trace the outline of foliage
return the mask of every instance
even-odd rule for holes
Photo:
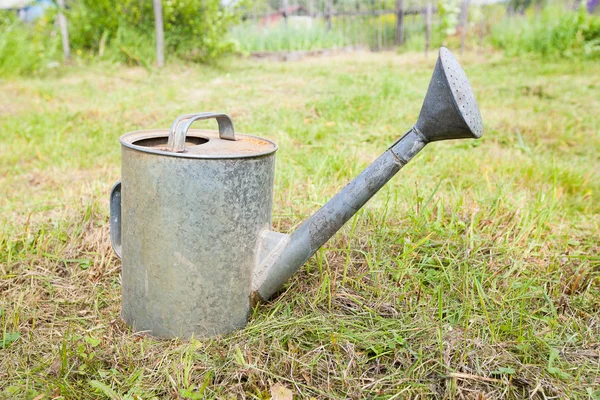
[[[286,26],[282,24],[270,27],[263,27],[251,24],[238,25],[231,30],[231,37],[236,40],[240,49],[245,53],[267,51],[280,51],[313,50],[336,48],[342,47],[349,44],[344,36],[336,31],[328,32],[322,24],[314,24],[310,26]]]
[[[522,13],[524,13],[525,10],[531,6],[541,7],[545,2],[546,4],[547,0],[508,0],[508,6],[512,9],[510,10],[516,11]]]
[[[369,9],[395,9],[396,0],[331,0],[332,7],[337,10],[342,9],[360,9],[364,10]],[[308,9],[312,7],[313,9],[322,11],[326,9],[326,0],[288,0],[288,5],[300,5]],[[255,0],[254,3],[258,6],[267,5],[272,10],[277,10],[283,8],[284,2],[283,0]]]
[[[102,54],[105,46],[116,44],[116,52],[112,54],[123,61],[134,62],[141,56],[146,63],[152,62],[153,54],[147,47],[153,42],[154,28],[154,14],[152,1],[125,0],[117,2],[110,0],[75,0],[68,14],[73,47],[92,55]],[[224,53],[233,50],[232,43],[225,39],[226,30],[236,21],[236,15],[232,9],[220,7],[220,0],[177,0],[179,1],[163,1],[163,12],[166,46],[166,54],[176,55],[190,60],[204,62],[213,60]]]
[[[152,1],[125,0],[117,2],[110,0],[73,0],[66,11],[72,56],[91,60],[99,58],[131,65],[151,65],[155,59],[154,18]],[[219,0],[180,0],[176,1],[163,1],[163,8],[166,50],[166,55],[196,62],[209,62],[228,52],[236,50],[234,42],[228,39],[226,32],[238,19],[235,7],[221,7]],[[40,74],[57,65],[62,55],[60,33],[55,22],[56,9],[49,9],[45,16],[32,23],[26,24],[17,19],[14,12],[4,11],[0,13],[0,76]],[[245,3],[240,1],[236,7],[240,7]]]
[[[441,24],[437,25],[437,30],[443,34],[448,35],[452,35],[456,33],[456,29],[459,21],[460,10],[459,1],[457,0],[439,0],[437,3],[439,19]]]
[[[54,13],[50,10],[47,16],[28,26],[23,23],[15,17],[14,13],[5,11],[0,12],[0,76],[6,76],[27,75],[36,74],[54,67],[62,54],[60,50],[60,34],[57,28],[53,23]]]
[[[562,8],[556,7],[548,7],[538,16],[511,17],[493,27],[491,40],[495,46],[506,51],[510,55],[517,55],[527,53],[536,53],[549,57],[571,57],[580,55],[586,57],[600,58],[600,17],[588,14],[583,7],[576,11],[566,11]]]

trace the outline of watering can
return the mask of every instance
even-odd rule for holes
[[[122,178],[112,189],[110,199],[110,232],[113,249],[122,260],[122,318],[135,329],[159,337],[207,337],[227,333],[246,325],[252,306],[258,301],[268,299],[382,187],[428,143],[442,140],[481,137],[483,126],[477,103],[464,71],[449,50],[442,48],[417,122],[411,129],[319,210],[289,235],[271,230],[272,207],[276,144],[268,139],[236,133],[230,117],[225,114],[209,112],[183,115],[176,119],[170,130],[152,130],[129,132],[120,137],[122,152]],[[216,118],[218,131],[189,129],[194,121]]]

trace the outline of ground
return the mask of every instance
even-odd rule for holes
[[[166,128],[178,114],[201,111],[228,111],[240,131],[267,137],[278,143],[273,222],[276,229],[289,233],[415,123],[436,58],[432,54],[355,53],[283,63],[231,59],[213,67],[171,65],[160,71],[101,65],[71,67],[54,76],[0,81],[0,236],[0,398],[19,399],[267,398],[288,388],[296,398],[563,398],[600,399],[600,118],[600,71],[594,63],[572,60],[508,59],[499,54],[466,54],[461,59],[478,97],[486,130],[483,139],[430,144],[296,274],[277,297],[255,307],[247,328],[223,337],[187,341],[154,339],[132,332],[120,319],[120,264],[109,244],[108,193],[119,177],[120,159],[119,135],[135,129]]]

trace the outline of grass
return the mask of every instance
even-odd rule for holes
[[[317,25],[310,27],[282,26],[271,27],[267,28],[256,25],[248,24],[243,24],[232,28],[230,34],[233,39],[238,43],[240,50],[245,53],[272,51],[318,50],[333,48],[340,48],[351,44],[341,33],[336,31],[332,32],[326,30],[324,26]]]
[[[486,46],[501,50],[510,56],[533,54],[547,58],[584,58],[597,59],[600,55],[600,17],[588,13],[585,7],[573,10],[562,5],[549,4],[538,12],[533,6],[528,8],[525,15],[507,15],[505,5],[493,4],[483,7],[474,6],[470,8],[470,17],[465,40],[465,48],[474,49]],[[296,25],[291,20],[289,25],[259,26],[255,20],[233,27],[229,34],[243,53],[272,51],[318,50],[354,46],[363,46],[374,50],[391,49],[395,47],[396,17],[392,13],[380,16],[354,17],[337,17],[332,20],[332,30],[326,30],[322,20],[316,19],[312,26]],[[405,19],[404,44],[398,47],[398,51],[419,52],[425,49],[426,26],[423,15],[407,15]],[[454,28],[457,22],[447,14],[434,14],[430,49],[446,42],[457,46],[460,41],[460,29],[453,33],[447,32],[445,27]]]
[[[333,49],[351,46],[361,46],[376,50],[390,49],[394,48],[396,22],[394,14],[388,14],[375,17],[371,16],[363,17],[336,17],[332,19],[332,30],[327,30],[323,21],[318,19],[308,26],[291,20],[288,26],[282,24],[269,26],[261,26],[253,21],[233,27],[230,31],[230,37],[238,43],[239,48],[243,53],[262,52]],[[419,51],[424,49],[425,41],[425,24],[421,16],[410,15],[405,17],[405,44],[401,49],[412,51]],[[440,42],[439,34],[434,32],[433,42]]]
[[[45,73],[50,75],[53,69],[56,69],[60,64],[62,53],[59,49],[60,36],[54,35],[48,35],[48,23],[44,20],[34,27],[25,27],[20,21],[8,22],[3,21],[3,13],[6,10],[0,10],[0,76],[30,76],[34,74]]]
[[[503,49],[508,55],[516,55],[528,53],[535,53],[548,57],[583,57],[596,58],[600,57],[600,17],[596,15],[589,15],[585,7],[581,7],[576,11],[565,11],[564,7],[553,6],[544,8],[540,15],[517,16],[501,20],[492,27],[491,43],[498,49]]]
[[[599,100],[600,72],[593,63],[467,54],[461,58],[480,102],[486,130],[482,140],[430,144],[293,277],[280,295],[255,309],[247,328],[230,335],[206,340],[157,340],[133,333],[120,319],[120,264],[109,247],[107,194],[119,175],[119,134],[140,128],[168,127],[176,115],[193,111],[222,110],[231,114],[239,131],[262,135],[279,142],[273,226],[285,233],[304,220],[415,122],[436,59],[418,54],[356,53],[283,64],[236,60],[218,67],[172,65],[161,71],[102,65],[70,68],[54,78],[22,78],[0,81],[0,208],[2,221],[0,244],[0,399],[32,399],[269,398],[271,388],[280,383],[300,398],[551,398],[596,399],[600,397],[600,223]]]

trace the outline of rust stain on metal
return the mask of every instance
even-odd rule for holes
[[[237,141],[220,139],[218,131],[190,129],[186,139],[185,150],[180,153],[173,153],[167,146],[169,130],[161,130],[137,131],[124,135],[121,139],[124,145],[135,150],[169,156],[188,158],[240,158],[262,156],[274,153],[277,149],[277,145],[270,140],[242,134],[236,134]]]

